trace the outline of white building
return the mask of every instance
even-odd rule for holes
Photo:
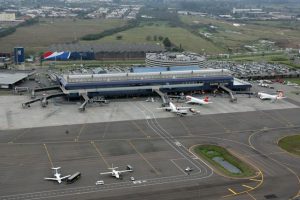
[[[0,13],[0,21],[15,21],[16,20],[15,15],[15,13]]]

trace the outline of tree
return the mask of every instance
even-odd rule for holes
[[[167,36],[165,39],[164,37],[163,43],[165,47],[171,47],[171,42]]]
[[[162,41],[164,39],[163,36],[159,36],[158,39],[160,41]]]
[[[146,38],[147,41],[151,41],[151,36],[149,34]]]
[[[157,35],[154,35],[153,38],[154,41],[157,41]]]
[[[118,40],[122,40],[123,36],[121,35],[117,35],[116,38]]]

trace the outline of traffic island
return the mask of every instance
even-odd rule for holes
[[[278,141],[278,145],[284,150],[294,155],[300,156],[300,135],[292,135],[294,136],[289,136],[282,138]]]
[[[230,177],[243,178],[252,177],[256,175],[256,171],[252,166],[233,155],[229,151],[224,148],[220,146],[212,145],[196,145],[198,146],[194,146],[192,150],[199,156],[209,162],[215,170],[223,175]]]

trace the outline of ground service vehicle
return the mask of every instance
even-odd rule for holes
[[[79,172],[77,172],[75,173],[66,179],[67,183],[69,184],[73,183],[78,180],[81,176],[81,173]]]

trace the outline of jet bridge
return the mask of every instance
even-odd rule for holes
[[[159,87],[155,87],[157,88],[152,88],[152,91],[156,92],[161,98],[163,102],[163,105],[168,105],[170,101],[168,96],[159,90]]]
[[[56,85],[57,86],[54,86],[42,88],[33,89],[31,94],[31,98],[35,98],[35,94],[38,92],[46,91],[55,90],[61,90],[60,86]]]
[[[85,111],[86,105],[89,103],[90,99],[87,95],[86,93],[81,93],[81,95],[84,99],[85,100],[78,109],[80,109],[78,110],[82,112]]]
[[[49,99],[63,96],[67,96],[63,93],[55,93],[57,94],[53,94],[42,97],[28,101],[22,104],[23,109],[24,108],[26,108],[30,107],[31,104],[39,101],[41,102],[42,107],[46,107],[48,103],[48,101]]]
[[[223,85],[220,85],[219,87],[230,95],[230,101],[233,102],[237,102],[237,98],[234,96],[235,92]]]

